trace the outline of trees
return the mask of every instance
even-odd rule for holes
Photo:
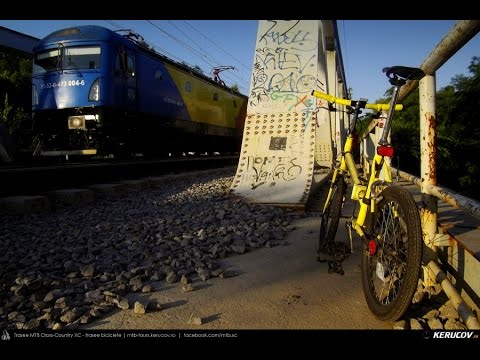
[[[31,76],[32,64],[31,60],[14,54],[0,53],[0,121],[14,142],[19,147],[29,147],[33,141],[28,131],[31,126]],[[9,152],[13,151],[11,145]],[[5,133],[3,137],[8,136]]]
[[[15,55],[7,54],[0,54],[0,119],[5,123],[11,134],[14,134],[19,128],[22,122],[28,120],[31,107],[31,74],[32,64],[30,59],[26,59]]]
[[[480,115],[480,57],[473,57],[469,66],[471,76],[457,75],[451,81],[452,85],[441,90],[437,96],[438,100],[443,105],[437,111],[438,131],[448,142],[447,148],[449,152],[443,156],[441,165],[445,172],[439,174],[439,183],[452,188],[457,187],[457,191],[465,195],[480,200],[480,167],[477,156],[480,152],[480,124],[478,120]]]

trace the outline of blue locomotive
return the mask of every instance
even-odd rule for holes
[[[130,154],[134,153],[153,154],[188,151],[197,152],[235,152],[240,150],[241,140],[246,113],[247,97],[206,76],[151,50],[134,36],[123,35],[103,27],[90,25],[62,29],[52,33],[41,40],[34,49],[33,62],[32,108],[34,132],[38,137],[38,144],[35,151],[35,155],[65,155]]]

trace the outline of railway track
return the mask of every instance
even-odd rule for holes
[[[45,164],[30,164],[26,165],[18,164],[5,165],[0,168],[0,176],[2,183],[0,190],[0,197],[17,196],[31,196],[62,188],[70,188],[87,187],[93,184],[108,182],[136,179],[149,176],[157,176],[172,173],[215,168],[219,167],[236,165],[238,161],[238,155],[229,155],[227,156],[207,156],[161,159],[137,160],[77,162],[56,164],[49,163]]]

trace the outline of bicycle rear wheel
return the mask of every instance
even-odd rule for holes
[[[422,231],[420,218],[417,206],[410,193],[402,187],[394,186],[389,186],[382,191],[379,196],[380,200],[374,218],[373,228],[369,244],[363,244],[361,259],[363,288],[366,301],[371,312],[379,319],[385,321],[396,321],[402,317],[410,305],[417,286],[420,271],[422,247]]]
[[[343,177],[339,176],[336,180],[332,187],[333,193],[329,203],[321,216],[320,230],[319,235],[319,243],[318,252],[327,252],[332,247],[338,227],[340,217],[347,185]]]

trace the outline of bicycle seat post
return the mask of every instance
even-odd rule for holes
[[[392,120],[395,106],[397,102],[398,96],[400,89],[406,82],[406,80],[395,76],[390,79],[390,83],[395,86],[394,87],[393,95],[389,105],[390,106],[388,112],[383,131],[381,138],[379,141],[379,145],[388,145],[387,137],[390,130]]]

